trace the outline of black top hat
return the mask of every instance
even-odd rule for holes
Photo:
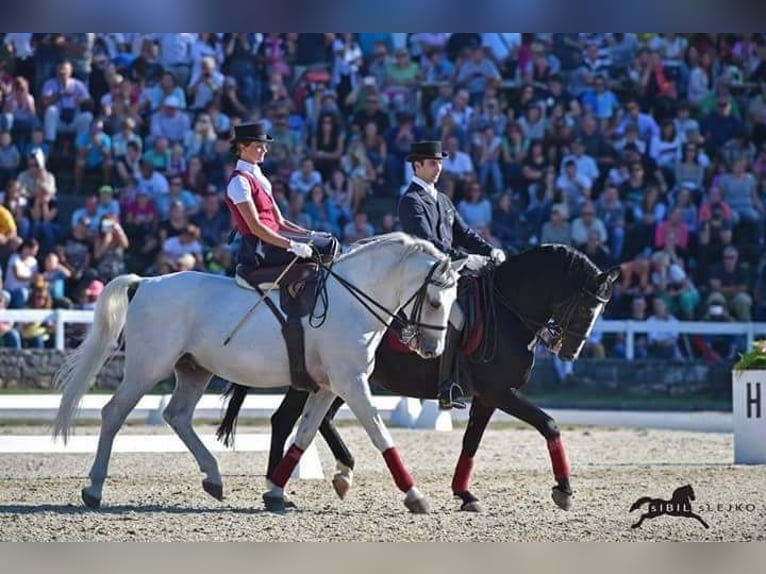
[[[421,141],[412,143],[410,153],[405,159],[406,162],[410,162],[425,159],[443,159],[449,156],[447,153],[442,151],[442,145],[441,141]]]
[[[252,141],[269,142],[274,141],[272,137],[266,133],[265,124],[261,122],[257,122],[253,123],[243,124],[234,127],[234,135],[231,141]]]

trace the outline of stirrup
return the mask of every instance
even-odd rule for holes
[[[466,409],[466,404],[463,399],[464,393],[460,385],[456,383],[452,383],[448,388],[440,390],[438,398],[439,406],[439,410],[449,410],[453,408],[462,409]]]

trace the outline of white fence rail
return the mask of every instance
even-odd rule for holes
[[[687,321],[681,321],[677,323],[670,323],[624,320],[604,320],[597,323],[595,330],[604,333],[624,333],[626,337],[626,359],[634,359],[635,335],[653,332],[669,332],[681,334],[719,335],[746,336],[748,348],[758,335],[766,335],[766,323],[726,323]],[[0,311],[0,322],[55,322],[55,348],[62,351],[65,347],[65,325],[69,323],[82,324],[89,324],[93,322],[93,312],[89,310],[40,310],[22,309],[18,310],[4,309]]]

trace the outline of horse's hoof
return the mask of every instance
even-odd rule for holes
[[[82,488],[81,495],[83,501],[88,508],[95,509],[99,508],[101,503],[101,499],[92,495],[88,493],[86,488]]]
[[[460,510],[462,511],[480,513],[484,512],[483,508],[478,501],[467,502],[462,504]]]
[[[279,497],[270,495],[267,493],[262,497],[266,510],[272,512],[284,512],[287,506],[284,497]]]
[[[414,514],[426,514],[430,512],[430,506],[426,498],[413,486],[408,492],[405,498],[404,503],[409,511]]]
[[[567,492],[559,487],[555,485],[552,489],[552,496],[553,500],[558,507],[566,511],[570,510],[572,505],[572,498],[573,496],[571,492]]]
[[[337,495],[342,501],[346,496],[352,485],[352,481],[351,478],[339,472],[334,475],[332,482],[333,487]]]
[[[221,502],[224,498],[223,493],[223,485],[219,484],[206,480],[202,480],[202,486],[204,491],[217,500]]]

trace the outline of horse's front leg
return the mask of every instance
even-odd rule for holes
[[[477,498],[469,490],[469,484],[474,464],[474,458],[484,432],[495,409],[484,405],[479,397],[473,397],[471,404],[469,420],[464,434],[461,453],[453,475],[452,486],[453,495],[462,501],[460,511],[481,512],[482,510]]]
[[[413,513],[429,513],[429,505],[426,499],[415,486],[412,478],[403,463],[388,431],[379,413],[372,403],[372,398],[366,374],[335,377],[331,378],[333,387],[346,402],[367,433],[376,448],[380,451],[397,487],[405,494],[404,504]]]
[[[570,485],[570,466],[563,442],[557,425],[554,419],[519,393],[516,389],[512,389],[504,393],[497,405],[503,411],[535,427],[546,439],[553,472],[556,483],[552,490],[552,497],[557,506],[565,510],[570,510],[572,502],[573,492]]]
[[[282,402],[271,418],[271,439],[268,465],[266,475],[268,490],[274,485],[271,481],[274,472],[284,455],[286,442],[295,425],[300,417],[308,398],[308,393],[291,388],[287,392]],[[338,410],[343,404],[342,399],[337,396],[322,420],[319,431],[336,459],[337,471],[333,478],[332,484],[339,498],[343,499],[353,484],[353,476],[354,460],[352,455],[333,424],[333,420]]]
[[[335,397],[334,393],[325,387],[321,387],[319,391],[309,395],[303,410],[303,414],[296,435],[294,444],[290,446],[273,472],[270,479],[271,487],[262,497],[268,510],[277,511],[285,511],[284,487],[304,452],[314,438],[322,420]]]

